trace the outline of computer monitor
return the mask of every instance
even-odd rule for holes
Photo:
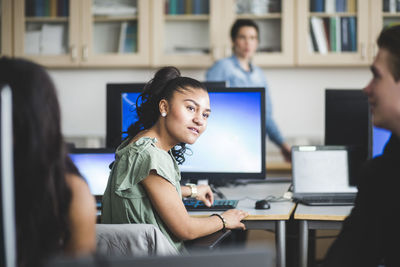
[[[383,152],[385,147],[391,136],[391,132],[388,130],[374,126],[373,129],[372,151],[372,157],[380,156]]]
[[[84,178],[87,182],[91,193],[95,196],[102,196],[105,190],[108,180],[110,172],[110,166],[115,159],[115,154],[113,149],[105,148],[74,148],[69,152],[69,156]]]
[[[13,157],[13,146],[12,123],[12,101],[11,90],[9,86],[5,85],[0,86],[0,167],[1,171],[0,190],[0,266],[11,267],[16,267],[16,242],[15,219],[15,203],[14,190]]]
[[[265,179],[265,88],[212,88],[208,87],[212,112],[208,122],[207,129],[194,145],[186,146],[192,151],[191,155],[186,155],[184,164],[180,166],[183,179],[207,179],[212,183],[234,179]],[[136,99],[139,93],[121,89],[120,85],[109,84],[108,93],[118,94],[109,98],[107,106],[120,111],[113,120],[120,120],[119,137],[122,138],[122,129],[127,129],[136,119],[135,107]],[[120,90],[113,89],[114,86]],[[110,99],[114,99],[111,104]]]
[[[353,185],[357,184],[356,178],[358,170],[365,160],[371,157],[372,127],[370,111],[367,96],[359,89],[327,89],[325,92],[325,145],[343,145],[348,146],[349,150],[350,164],[350,180]]]
[[[107,86],[107,99],[106,108],[107,112],[106,129],[106,147],[112,148],[116,148],[127,135],[121,134],[126,131],[132,121],[137,121],[136,113],[130,111],[135,110],[136,100],[145,87],[146,83],[109,83]],[[226,81],[216,81],[214,82],[203,82],[207,89],[214,88],[226,88]],[[122,118],[122,114],[130,114],[128,115]]]

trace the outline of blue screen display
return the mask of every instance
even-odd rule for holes
[[[115,158],[114,153],[69,153],[71,159],[87,182],[90,190],[93,195],[103,195],[107,184],[110,172],[109,165],[113,162]]]
[[[217,172],[226,173],[245,172],[243,173],[261,172],[262,166],[262,132],[261,115],[262,117],[261,105],[263,100],[260,92],[209,92],[210,102],[212,112],[208,120],[207,130],[199,138],[195,144],[188,146],[192,151],[192,155],[185,156],[186,161],[180,167],[182,172]],[[131,124],[136,121],[135,102],[140,93],[124,93],[122,96],[122,130],[126,131]]]
[[[372,150],[373,158],[382,154],[385,146],[386,144],[389,140],[391,136],[391,132],[388,130],[376,127],[373,127],[373,142],[372,140],[373,146],[373,152]]]

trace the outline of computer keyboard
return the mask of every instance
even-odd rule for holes
[[[211,207],[207,207],[202,201],[193,199],[184,199],[183,202],[187,211],[223,211],[236,208],[237,204],[238,204],[238,200],[230,200],[222,199],[214,200],[214,202],[212,206]]]

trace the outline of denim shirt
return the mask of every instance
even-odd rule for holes
[[[250,71],[245,71],[240,65],[236,56],[230,56],[232,57],[225,58],[218,61],[206,72],[206,81],[226,81],[229,87],[265,87],[266,109],[266,131],[268,136],[273,142],[279,146],[281,146],[284,141],[279,129],[272,116],[272,106],[267,83],[262,70],[258,67],[250,63]]]

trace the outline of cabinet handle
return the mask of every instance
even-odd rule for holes
[[[84,61],[87,61],[88,57],[88,49],[87,45],[84,45],[82,49],[82,56]]]
[[[363,61],[366,57],[366,45],[363,43],[361,43],[360,46],[361,55],[361,59],[363,59]]]
[[[377,54],[377,50],[378,50],[376,43],[372,44],[372,46],[373,58],[375,58]]]
[[[71,57],[73,61],[76,61],[77,59],[78,54],[77,53],[77,48],[74,44],[73,46],[72,44],[70,52],[71,53]]]

